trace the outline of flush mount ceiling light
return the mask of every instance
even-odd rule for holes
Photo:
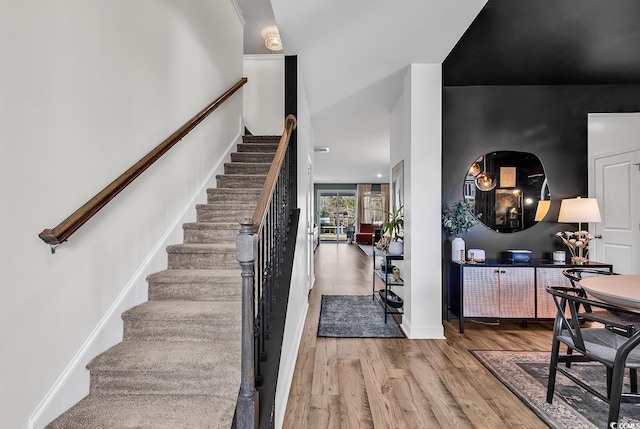
[[[266,46],[269,50],[274,51],[281,51],[283,48],[281,39],[279,33],[277,26],[269,26],[262,29],[261,34],[264,40]]]
[[[329,151],[329,147],[323,146],[314,146],[314,152],[319,153],[328,153]]]

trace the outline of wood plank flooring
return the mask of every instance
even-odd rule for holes
[[[545,424],[525,405],[496,379],[469,351],[474,349],[507,350],[550,350],[551,322],[530,322],[525,329],[520,323],[508,322],[492,325],[468,322],[463,335],[458,332],[457,321],[444,322],[446,340],[371,339],[325,338],[316,337],[322,294],[344,294],[363,295],[372,293],[372,258],[365,255],[356,245],[321,243],[315,254],[316,283],[309,297],[310,305],[298,356],[284,422],[285,429],[316,428],[420,428],[546,428]],[[370,317],[383,317],[382,312]]]

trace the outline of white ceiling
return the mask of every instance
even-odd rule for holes
[[[245,33],[245,53],[266,53],[259,32],[263,26],[277,24],[281,35],[286,55],[297,55],[309,105],[315,146],[330,146],[330,153],[314,155],[314,183],[380,183],[389,181],[389,135],[390,113],[401,92],[404,72],[411,63],[442,63],[484,5],[487,0],[351,0],[326,0],[313,2],[296,0],[271,0],[272,14],[267,0],[237,0],[246,20]]]

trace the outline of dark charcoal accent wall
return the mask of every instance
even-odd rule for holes
[[[545,220],[524,231],[513,233],[497,233],[479,224],[464,236],[467,248],[485,248],[487,258],[502,258],[507,249],[527,249],[532,251],[532,257],[550,259],[552,251],[564,248],[554,234],[559,230],[574,230],[576,226],[556,223],[561,199],[587,195],[587,113],[640,112],[640,85],[569,85],[565,86],[499,86],[443,87],[443,110],[442,201],[451,204],[463,198],[463,183],[467,169],[478,156],[497,150],[532,152],[540,157],[549,181],[552,204]],[[443,318],[447,316],[447,265],[451,255],[451,245],[443,229]]]
[[[451,204],[461,199],[466,170],[479,155],[498,150],[531,152],[539,156],[547,174],[552,202],[551,208],[545,220],[524,231],[509,234],[497,233],[481,225],[476,226],[464,237],[467,248],[485,248],[487,258],[500,258],[507,249],[531,249],[533,258],[550,258],[551,251],[563,248],[554,233],[570,226],[557,224],[560,199],[587,195],[587,114],[603,112],[640,112],[640,85],[569,85],[564,86],[501,86],[443,87],[443,153],[442,166],[443,176],[442,201]],[[450,259],[450,243],[443,231],[443,254],[445,262]]]

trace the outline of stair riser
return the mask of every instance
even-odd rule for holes
[[[237,269],[240,267],[238,262],[236,259],[236,252],[232,252],[227,254],[223,253],[188,253],[168,254],[168,269],[174,269]]]
[[[148,295],[150,301],[180,300],[181,301],[233,301],[241,299],[241,280],[239,276],[235,283],[219,283],[215,284],[201,283],[185,283],[181,284],[167,283],[149,283],[149,288]]]
[[[275,155],[271,153],[262,153],[240,152],[231,153],[231,162],[258,163],[271,163]]]
[[[268,172],[271,164],[264,164],[259,163],[251,164],[247,164],[241,163],[237,164],[229,163],[224,165],[224,174],[257,174],[266,175]]]
[[[236,340],[240,339],[241,320],[124,320],[124,341],[206,341],[229,340]]]
[[[187,395],[217,395],[232,394],[221,380],[238,377],[234,371],[222,369],[211,371],[186,371],[182,372],[154,371],[92,371],[90,381],[90,393],[101,394],[164,394]]]
[[[265,153],[275,153],[278,147],[278,143],[242,143],[237,145],[237,151],[240,152]]]
[[[257,204],[263,186],[260,186],[254,190],[248,191],[244,189],[231,190],[227,189],[209,189],[207,192],[208,197],[207,199],[209,204],[224,203],[229,203],[240,202]]]
[[[255,177],[247,176],[223,175],[221,175],[216,177],[217,183],[218,188],[263,188],[266,178],[267,177],[260,175],[255,175]]]
[[[197,207],[197,222],[234,222],[239,224],[244,218],[252,218],[254,213],[255,208],[229,209],[221,208],[215,206],[211,207]]]
[[[235,243],[236,238],[240,229],[240,225],[238,223],[238,228],[234,230],[197,229],[184,229],[184,243]]]

